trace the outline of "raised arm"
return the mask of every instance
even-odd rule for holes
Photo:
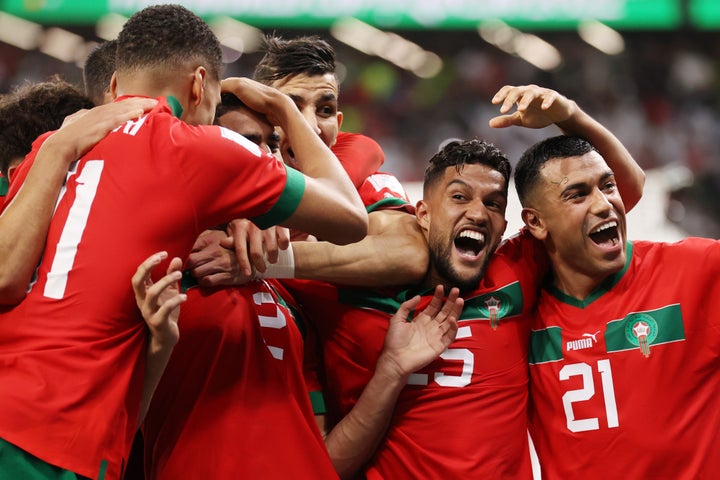
[[[307,232],[337,244],[347,244],[361,240],[367,233],[367,215],[356,189],[336,157],[306,121],[291,99],[277,90],[246,78],[230,78],[222,81],[222,90],[231,92],[252,109],[265,115],[273,124],[282,128],[290,141],[298,168],[306,177],[305,191],[298,207],[286,222],[285,226]]]
[[[503,115],[490,119],[490,126],[494,128],[503,128],[511,126],[520,126],[528,128],[542,128],[554,124],[558,126],[564,134],[578,136],[584,138],[594,145],[615,174],[617,185],[627,211],[631,210],[641,198],[645,180],[645,174],[625,147],[615,135],[585,112],[573,101],[553,90],[533,85],[524,86],[503,86],[492,99],[492,104],[501,104],[500,111]],[[518,105],[516,111],[509,114],[514,105]]]
[[[136,98],[94,108],[76,115],[43,143],[20,189],[0,215],[0,270],[0,304],[11,305],[19,303],[24,297],[33,273],[42,254],[49,225],[61,187],[64,182],[70,163],[79,158],[113,129],[124,122],[138,117],[155,106],[157,100]],[[11,185],[11,196],[14,189]]]
[[[404,303],[390,321],[383,350],[379,358],[373,375],[352,409],[325,437],[326,446],[336,470],[342,479],[352,478],[373,455],[388,428],[397,400],[409,377],[412,373],[426,366],[436,358],[454,341],[458,329],[457,321],[464,305],[457,289],[452,289],[443,303],[443,288],[438,285],[430,305],[409,322],[408,317],[421,299],[416,297]]]
[[[182,261],[177,256],[169,262],[166,275],[154,283],[150,276],[154,268],[167,258],[167,252],[158,252],[145,260],[137,269],[131,281],[135,296],[137,305],[145,321],[149,331],[148,345],[146,351],[146,368],[139,415],[138,424],[142,423],[148,411],[152,397],[168,362],[174,347],[179,339],[178,319],[180,311],[180,305],[187,299],[186,295],[179,292],[178,283],[181,278]]]

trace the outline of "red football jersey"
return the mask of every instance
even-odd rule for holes
[[[533,326],[530,359],[531,385],[530,430],[539,456],[543,479],[665,479],[680,480],[720,478],[720,323],[713,307],[720,298],[720,242],[706,239],[688,239],[677,244],[637,242],[628,245],[628,255],[625,269],[609,278],[584,301],[575,300],[555,290],[542,292]]]
[[[176,101],[162,99],[155,109],[142,117],[117,128],[70,169],[49,230],[45,252],[37,273],[37,279],[24,301],[0,314],[0,436],[46,462],[94,479],[105,472],[108,479],[119,478],[135,432],[144,373],[146,327],[136,307],[130,281],[138,265],[151,254],[164,249],[172,256],[186,256],[200,231],[232,218],[255,217],[268,225],[287,217],[296,207],[305,185],[303,177],[237,134],[217,126],[189,126],[173,116],[170,104],[179,106]],[[37,150],[38,142],[10,188],[9,199],[18,191]]]
[[[361,134],[343,132],[339,132],[335,145],[333,145],[332,150],[339,160],[341,164],[356,188],[359,188],[368,176],[378,171],[384,162],[385,158],[384,153],[375,140]]]
[[[146,452],[146,478],[150,480],[190,478],[247,478],[268,479],[307,478],[326,479],[337,478],[316,423],[302,376],[303,339],[292,312],[278,293],[268,282],[261,281],[234,288],[204,289],[194,287],[187,290],[188,300],[182,305],[179,321],[181,335],[155,394],[143,428]]]
[[[545,268],[546,261],[539,245],[527,238],[516,237],[505,243],[494,256],[482,281],[476,290],[466,295],[457,338],[441,356],[424,369],[413,374],[398,400],[390,427],[366,471],[367,479],[428,478],[485,478],[530,479],[532,475],[527,436],[527,349],[529,334],[529,320],[525,315],[534,304],[539,283],[539,272]],[[315,282],[291,281],[289,285],[307,316],[317,330],[322,348],[324,369],[319,376],[323,383],[330,423],[334,424],[351,410],[371,376],[384,343],[388,320],[405,300],[413,296],[415,291],[394,292],[338,288]],[[433,296],[426,291],[418,310],[424,308]]]

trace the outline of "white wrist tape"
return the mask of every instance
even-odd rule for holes
[[[267,254],[265,254],[265,260],[267,267],[265,273],[255,272],[256,278],[274,278],[278,279],[287,278],[294,278],[295,274],[294,254],[293,251],[292,244],[291,242],[286,250],[278,249],[278,259],[276,263],[270,263],[267,258]]]

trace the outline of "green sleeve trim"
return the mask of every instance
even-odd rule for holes
[[[303,174],[296,170],[285,166],[287,177],[285,187],[278,200],[267,213],[251,219],[256,225],[262,229],[268,228],[282,223],[290,217],[296,210],[305,191],[305,178]]]
[[[310,391],[309,394],[310,399],[314,415],[326,414],[327,410],[322,391]]]
[[[409,203],[402,199],[394,197],[389,198],[385,198],[366,207],[367,214],[374,211],[384,209],[390,207],[398,207],[402,206],[409,205]]]

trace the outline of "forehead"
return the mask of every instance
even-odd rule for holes
[[[276,81],[270,84],[285,94],[302,98],[315,98],[319,96],[337,98],[339,89],[336,77],[331,72],[326,74],[314,75],[310,76],[305,74],[292,75]]]
[[[251,133],[256,134],[263,133],[268,136],[273,132],[274,128],[266,119],[254,112],[243,108],[230,110],[218,118],[218,122],[223,126],[241,134]]]
[[[498,171],[489,166],[482,164],[466,164],[459,170],[454,166],[447,167],[444,172],[442,177],[438,183],[439,190],[445,190],[455,188],[470,188],[481,192],[492,193],[506,190],[506,184],[505,177]]]
[[[562,189],[569,185],[577,183],[593,183],[601,178],[606,177],[610,170],[603,158],[597,151],[591,151],[581,156],[561,158],[554,158],[546,162],[541,169],[540,172],[545,184],[551,188],[557,188]]]

